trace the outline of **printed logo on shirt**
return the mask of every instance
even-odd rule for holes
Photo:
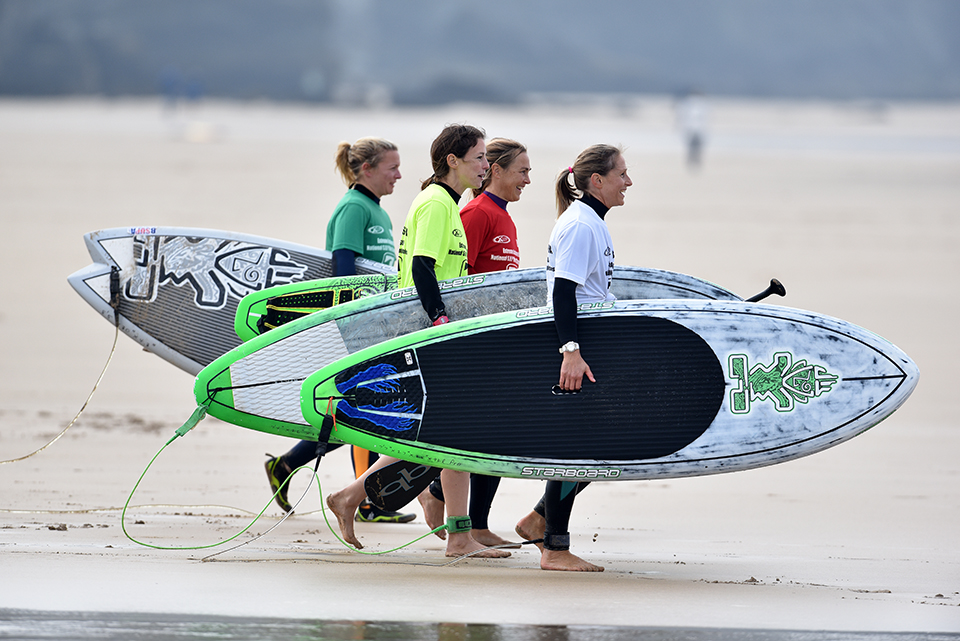
[[[455,229],[451,231],[453,235],[458,238],[463,236],[463,234],[459,229]]]
[[[378,234],[382,234],[384,232],[384,228],[382,226],[378,225],[374,225],[367,229],[368,233],[376,235]]]
[[[506,244],[510,243],[510,237],[506,235],[499,235],[493,239],[493,242],[496,243],[502,244]]]

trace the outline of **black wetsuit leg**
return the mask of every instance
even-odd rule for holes
[[[285,463],[293,470],[307,464],[316,458],[317,442],[302,440],[281,457]],[[334,444],[329,444],[326,450],[327,453],[341,447],[344,443],[338,443]]]
[[[429,487],[430,493],[436,498],[442,502],[444,501],[444,497],[441,483],[439,474],[431,483]]]
[[[543,515],[546,521],[544,547],[550,550],[569,550],[569,521],[576,495],[583,491],[590,483],[584,482],[547,481],[545,492],[541,500],[534,509],[537,513]]]
[[[546,519],[546,490],[544,494],[532,510],[535,512]],[[584,490],[590,483],[588,482],[577,482],[577,486],[576,493],[578,494]],[[550,483],[565,483],[561,481],[547,481],[547,487],[550,487]],[[571,481],[566,483],[572,483]]]
[[[474,529],[489,529],[488,519],[490,509],[500,481],[500,477],[475,474],[470,474],[470,483],[469,512]],[[429,486],[431,494],[440,501],[444,501],[443,489],[439,475]]]
[[[488,520],[490,508],[500,482],[500,477],[477,474],[471,474],[470,481],[469,514],[474,529],[489,529]]]

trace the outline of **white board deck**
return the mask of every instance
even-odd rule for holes
[[[234,320],[238,303],[246,295],[254,291],[298,281],[325,278],[332,274],[332,254],[324,250],[268,238],[219,230],[173,227],[126,227],[93,231],[83,236],[93,263],[69,276],[68,281],[81,297],[109,322],[114,323],[115,311],[111,304],[111,270],[117,270],[119,329],[147,350],[194,376],[214,359],[241,343],[234,331]],[[357,273],[394,273],[393,268],[361,258],[357,260]]]

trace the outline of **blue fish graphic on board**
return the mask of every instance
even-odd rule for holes
[[[396,432],[406,431],[416,424],[418,407],[406,400],[403,387],[396,378],[398,371],[393,365],[381,363],[372,366],[358,373],[347,380],[337,384],[338,391],[349,398],[338,403],[337,410],[346,417],[363,420],[388,430]]]

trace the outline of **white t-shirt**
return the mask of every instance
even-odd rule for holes
[[[576,199],[559,218],[554,227],[549,241],[546,265],[547,289],[547,304],[552,305],[554,278],[560,277],[577,283],[576,297],[578,304],[617,300],[610,290],[614,265],[614,252],[612,240],[606,224],[592,208]]]

